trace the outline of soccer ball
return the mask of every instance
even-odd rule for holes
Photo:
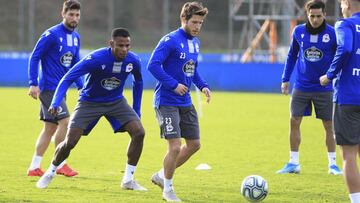
[[[249,175],[251,176],[247,176],[243,181],[241,185],[241,194],[249,201],[254,202],[258,202],[264,200],[268,193],[268,185],[265,179],[264,180],[261,176],[255,175]]]

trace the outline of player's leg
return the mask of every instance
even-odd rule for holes
[[[331,92],[320,92],[318,93],[313,93],[313,101],[316,114],[316,117],[322,120],[323,125],[325,132],[325,142],[327,147],[328,157],[328,170],[329,174],[337,175],[341,175],[343,173],[342,172],[336,164],[336,148],[335,139],[332,120],[333,120],[333,103],[332,101],[333,97],[333,93]]]
[[[142,186],[134,180],[134,174],[143,149],[143,142],[145,134],[144,128],[143,127],[140,121],[136,119],[129,122],[124,126],[125,132],[126,130],[129,134],[131,138],[128,145],[127,152],[127,162],[124,175],[122,181],[121,186],[123,189],[136,190],[143,191],[147,191],[147,189]]]
[[[176,161],[181,150],[181,138],[169,138],[171,139],[167,139],[168,147],[168,149],[165,155],[163,162],[164,173],[163,192],[163,198],[167,201],[181,201],[176,195],[174,191],[173,182],[173,177],[175,172],[176,166]]]
[[[58,126],[56,131],[54,135],[55,141],[55,147],[57,147],[65,138],[69,121],[70,116],[69,111],[64,98],[61,102],[60,107],[61,110],[56,118],[58,121]],[[68,177],[76,176],[78,174],[76,171],[69,167],[70,166],[66,163],[66,159],[58,166],[56,173]]]
[[[328,154],[328,166],[329,168],[328,173],[330,174],[337,175],[341,175],[342,173],[341,169],[337,166],[336,161],[336,146],[334,134],[333,129],[332,121],[328,121],[322,120],[323,124],[326,134],[326,140],[325,138]]]
[[[125,98],[107,104],[102,108],[105,113],[105,117],[111,125],[115,133],[118,132],[128,132],[131,138],[128,145],[127,152],[127,161],[123,178],[121,182],[121,189],[131,190],[146,191],[147,189],[142,186],[134,180],[134,174],[143,149],[143,143],[145,132],[140,120],[138,116],[132,108],[128,104]]]
[[[163,198],[167,201],[181,201],[176,195],[174,191],[173,182],[173,178],[176,167],[176,161],[179,154],[181,150],[181,141],[180,116],[178,107],[170,106],[161,106],[155,109],[157,119],[159,123],[161,134],[161,138],[165,138],[167,140],[168,148],[163,161],[163,168],[152,176],[151,181],[163,189]]]
[[[51,140],[51,138],[55,131],[56,131],[57,125],[54,123],[43,121],[44,125],[42,130],[37,140],[35,152],[33,156],[32,161],[28,170],[28,176],[42,176],[44,172],[41,169],[41,161],[45,152],[47,149]]]
[[[291,173],[300,173],[299,154],[299,148],[301,141],[301,137],[300,126],[304,115],[311,115],[311,95],[308,93],[299,91],[294,89],[292,93],[290,104],[290,121],[289,132],[290,154],[290,158],[288,163],[281,169],[277,172],[278,174]]]
[[[343,159],[343,167],[344,179],[347,185],[350,195],[350,199],[354,202],[360,202],[360,177],[357,165],[357,155],[359,151],[360,137],[360,128],[359,124],[360,120],[360,106],[345,105],[341,105],[335,104],[334,111],[334,130],[336,138],[336,143],[341,146],[341,148]]]
[[[194,139],[196,140],[190,139],[186,139],[186,144],[182,145],[181,149],[176,161],[176,168],[181,166],[183,164],[194,154],[200,149],[200,139]]]
[[[195,107],[192,105],[188,107],[180,107],[180,127],[182,136],[186,141],[184,145],[182,146],[179,154],[176,161],[176,167],[180,167],[183,164],[195,153],[200,149],[200,132],[199,127],[198,116]]]
[[[125,125],[125,129],[129,134],[131,138],[131,139],[128,146],[127,152],[128,160],[128,164],[135,165],[137,165],[141,155],[143,147],[143,142],[145,134],[144,128],[139,120],[134,120],[132,121],[131,121]]]
[[[344,179],[347,185],[349,193],[350,193],[350,199],[353,201],[351,202],[355,202],[359,201],[360,191],[360,176],[359,171],[357,165],[357,156],[358,150],[359,145],[342,145],[341,148],[342,148],[343,162],[343,167]]]
[[[300,127],[302,121],[302,117],[291,117],[290,120],[290,130],[289,134],[290,148],[291,152],[297,152],[299,151],[299,147],[301,142],[301,138]],[[294,160],[294,161],[298,163],[298,160]]]
[[[335,140],[334,136],[333,129],[332,121],[330,120],[331,121],[322,120],[323,125],[325,130],[326,136],[325,140],[327,148],[327,150],[329,153],[331,152],[335,153],[336,151],[336,147]]]
[[[50,105],[53,94],[53,92],[48,91],[44,91],[39,94],[40,105],[40,120],[42,120],[44,124],[43,128],[37,140],[36,145],[36,150],[34,155],[33,156],[31,164],[28,171],[28,175],[31,176],[42,176],[43,172],[40,168],[42,158],[44,154],[48,147],[52,137],[56,130],[57,126],[57,121],[54,116],[48,113],[48,109]]]
[[[55,154],[51,163],[50,166],[45,173],[38,181],[36,185],[37,187],[42,189],[47,187],[50,183],[55,175],[56,170],[59,165],[66,159],[67,159],[71,151],[76,145],[80,139],[82,134],[83,134],[83,130],[80,128],[69,128],[68,132],[64,141],[59,144],[56,149]]]
[[[65,139],[67,131],[67,129],[69,121],[69,117],[67,117],[58,121],[58,125],[56,130],[54,134],[55,148],[59,144]]]
[[[80,139],[82,134],[83,134],[83,130],[80,128],[69,128],[68,132],[64,141],[60,143],[57,147],[55,151],[54,157],[52,163],[53,165],[58,166],[66,159],[67,159],[71,151],[76,145]]]

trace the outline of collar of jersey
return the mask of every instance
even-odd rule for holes
[[[352,15],[353,16],[360,17],[360,12],[357,12]]]
[[[185,37],[189,39],[193,39],[195,37],[185,32],[185,30],[183,28],[179,28],[179,32]]]

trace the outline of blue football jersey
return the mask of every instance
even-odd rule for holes
[[[306,92],[321,92],[332,91],[332,85],[330,84],[324,87],[320,85],[319,77],[325,74],[329,68],[334,56],[336,48],[336,37],[334,29],[330,25],[326,24],[325,29],[321,32],[317,34],[310,34],[306,29],[306,25],[302,24],[295,27],[292,35],[292,39],[284,69],[282,77],[282,82],[288,82],[295,67],[297,71],[297,76],[295,80],[294,88]]]
[[[129,52],[124,60],[116,60],[110,47],[106,47],[94,51],[85,57],[72,68],[69,72],[65,74],[55,92],[51,105],[54,107],[58,107],[67,90],[72,82],[83,75],[86,75],[83,89],[80,96],[79,101],[100,102],[110,102],[124,98],[123,97],[123,89],[127,78],[129,74],[132,74],[134,79],[133,86],[133,108],[140,117],[140,110],[143,85],[142,79],[140,58],[134,52]]]
[[[208,85],[200,76],[197,69],[198,63],[198,57],[200,49],[200,43],[199,39],[188,34],[181,28],[178,29],[164,36],[159,42],[152,54],[148,64],[148,69],[157,80],[154,96],[154,106],[158,107],[159,105],[168,106],[190,106],[192,103],[190,95],[190,88],[193,82],[200,90]],[[188,92],[182,96],[174,92],[174,91],[179,83],[183,84],[189,88]]]
[[[71,67],[80,60],[79,52],[80,48],[80,38],[79,34],[66,28],[63,23],[61,23],[50,28],[43,33],[37,43],[30,57],[28,66],[29,86],[39,86],[41,92],[42,91],[47,90],[54,91],[59,83],[60,80]],[[81,78],[76,81],[76,86],[80,89],[83,85]],[[41,63],[41,68],[39,67],[39,63]]]
[[[334,101],[341,105],[347,104],[348,105],[360,105],[360,37],[360,12],[354,14],[349,18],[339,20],[335,25],[335,29],[337,38],[337,45],[338,47],[333,61],[327,73],[327,77],[330,79],[336,78],[335,88]]]

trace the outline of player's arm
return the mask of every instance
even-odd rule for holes
[[[60,81],[57,87],[51,103],[50,107],[48,111],[53,115],[57,115],[59,106],[60,106],[61,102],[65,96],[68,89],[73,82],[80,77],[90,72],[90,70],[97,66],[93,66],[91,62],[95,60],[92,59],[88,60],[84,59],[79,62],[66,73]]]
[[[193,82],[196,86],[198,88],[204,93],[207,99],[207,103],[209,103],[211,98],[211,92],[208,85],[205,80],[204,81],[198,72],[197,68],[198,64],[197,62],[196,64],[196,68],[194,74],[192,82],[193,80]]]
[[[143,89],[143,81],[141,71],[141,67],[140,58],[139,60],[135,65],[132,71],[133,77],[133,108],[139,117],[141,117],[141,105]]]
[[[72,66],[70,67],[72,67],[77,63],[80,61],[80,37],[78,37],[78,43],[77,50],[75,54],[74,59],[72,62]],[[75,82],[76,85],[78,90],[82,89],[83,85],[84,85],[83,83],[83,79],[84,78],[80,77],[76,79]]]
[[[288,55],[285,63],[283,72],[281,80],[282,80],[281,90],[283,94],[287,95],[289,91],[289,81],[294,68],[297,60],[300,47],[296,39],[296,28],[295,28],[292,35],[292,39],[288,53]]]
[[[351,55],[353,48],[353,41],[354,39],[352,29],[345,21],[340,21],[335,24],[335,30],[337,38],[336,37],[337,43],[337,47],[335,55],[329,69],[326,74],[320,77],[320,81],[321,85],[325,86],[326,85],[333,79],[334,79],[347,62],[348,59]]]
[[[32,98],[37,99],[40,93],[40,90],[38,86],[38,81],[39,63],[42,58],[54,44],[54,40],[53,36],[54,35],[47,31],[46,32],[42,34],[34,48],[34,49],[30,57],[28,67],[28,72],[29,84],[30,88],[28,93]]]
[[[162,66],[164,62],[169,56],[173,49],[173,45],[174,43],[170,37],[166,36],[159,42],[159,43],[153,52],[149,61],[148,65],[148,69],[155,78],[166,88],[174,90],[178,87],[178,83],[175,79],[165,72]]]

